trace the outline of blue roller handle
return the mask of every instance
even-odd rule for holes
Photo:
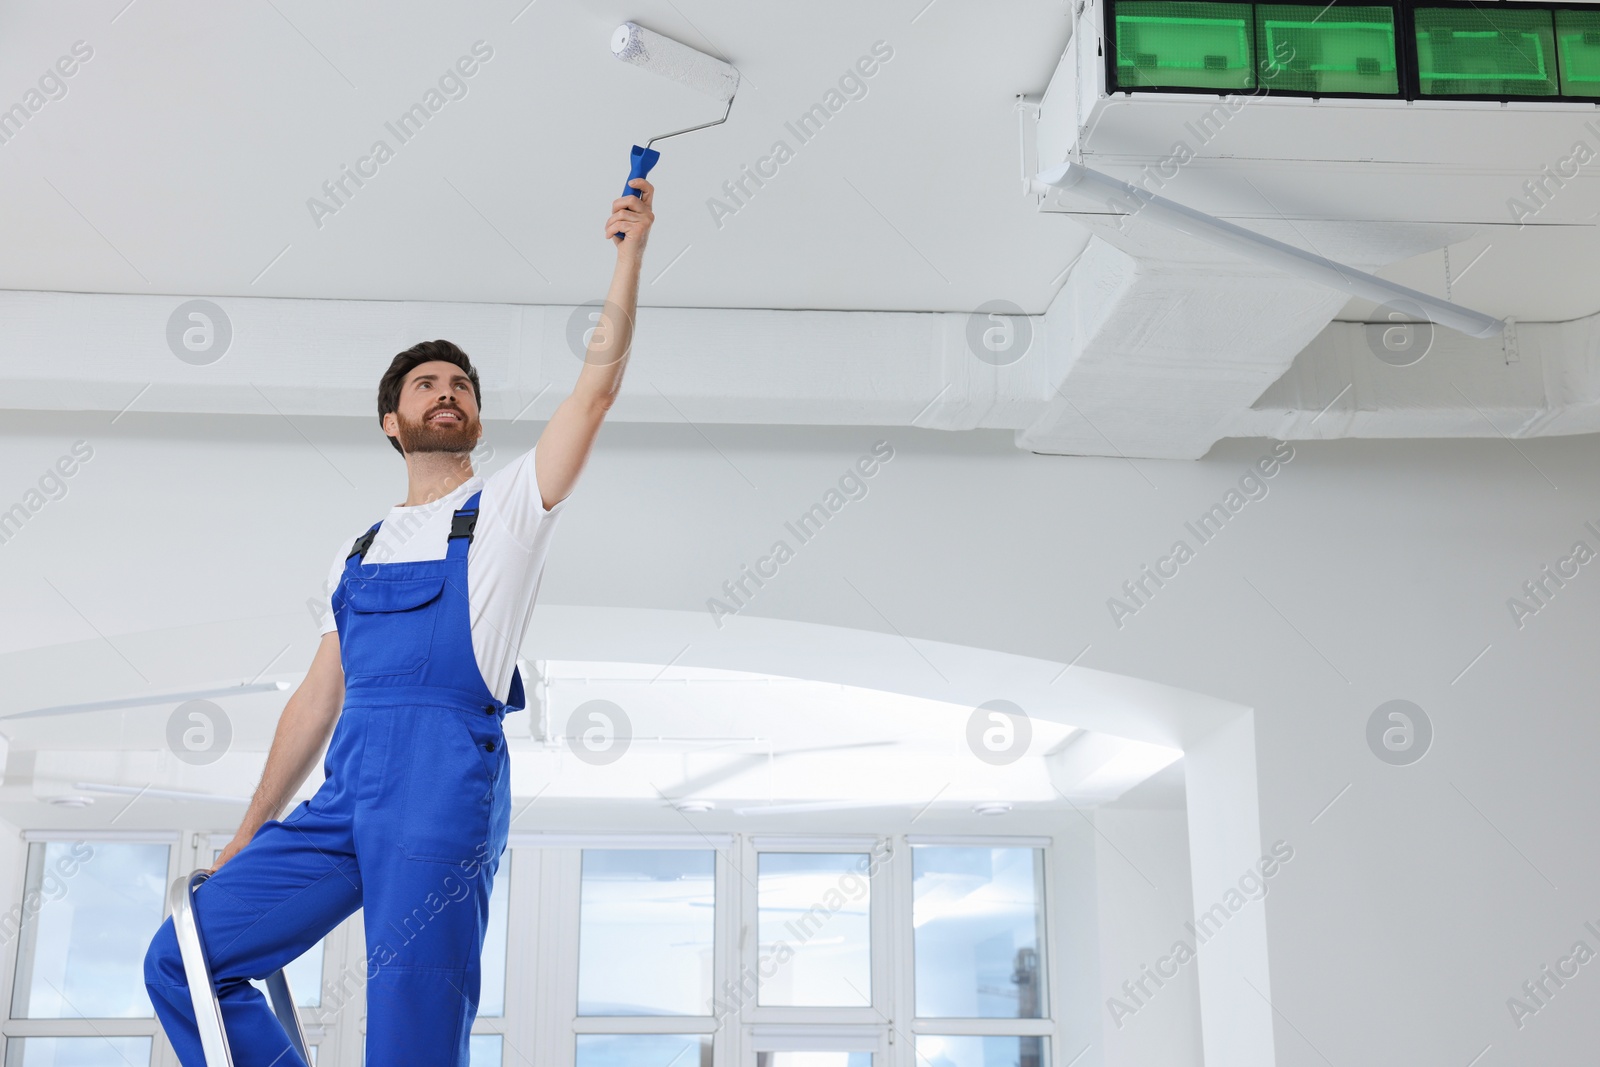
[[[645,178],[661,156],[658,151],[633,144],[630,154],[630,171],[628,183],[637,178]],[[622,196],[638,196],[638,191],[630,187],[626,182]],[[623,238],[623,233],[619,232],[612,236]]]

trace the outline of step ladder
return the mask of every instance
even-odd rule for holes
[[[175,880],[168,895],[172,917],[194,1009],[207,1067],[233,1067],[234,1062],[194,912],[193,891],[210,876],[211,870],[201,868]],[[265,980],[272,1010],[288,1036],[291,1044],[304,1063],[311,1063],[304,1034],[284,970],[280,968]]]

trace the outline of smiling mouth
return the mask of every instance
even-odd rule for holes
[[[427,417],[426,421],[432,423],[446,421],[460,424],[464,421],[459,411],[449,408],[443,408],[435,411]]]

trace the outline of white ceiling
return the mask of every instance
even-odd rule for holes
[[[109,0],[94,7],[24,6],[0,15],[0,65],[41,74],[79,41],[94,54],[0,151],[0,289],[97,294],[50,315],[33,292],[18,292],[0,324],[0,380],[28,383],[10,406],[121,411],[135,393],[146,411],[257,412],[264,362],[285,352],[365,382],[369,362],[414,340],[416,315],[458,331],[505,388],[495,409],[546,418],[572,365],[558,352],[573,308],[601,296],[615,256],[600,226],[624,179],[628,145],[719,116],[720,103],[612,58],[609,33],[628,18],[730,60],[744,76],[728,123],[660,143],[658,220],[641,286],[640,362],[656,362],[662,379],[625,392],[617,420],[1010,428],[1019,447],[1051,454],[1197,458],[1226,436],[1532,436],[1589,431],[1600,422],[1600,381],[1589,373],[1588,329],[1544,326],[1600,310],[1590,279],[1600,261],[1600,191],[1586,168],[1523,230],[1511,224],[1508,201],[1582,139],[1600,143],[1580,105],[1254,100],[1161,193],[1259,231],[1517,323],[1518,355],[1493,338],[1465,353],[1477,370],[1465,391],[1445,345],[1394,389],[1369,387],[1364,321],[1372,306],[1142,223],[1113,230],[1099,207],[1028,194],[1021,177],[1077,153],[1090,165],[1133,179],[1217,104],[1214,97],[1105,98],[1097,87],[1100,6],[1033,1],[983,7],[946,0],[760,9],[725,2],[322,6],[291,0],[228,8]],[[176,295],[217,297],[238,320],[237,356],[204,380],[181,381],[155,324]],[[974,347],[974,310],[1001,299],[1029,313],[1034,355],[993,368]],[[475,48],[489,57],[407,144],[386,128]],[[395,151],[336,214],[314,221],[307,203],[383,137]],[[790,127],[875,48],[893,53],[805,144]],[[707,205],[783,139],[794,153],[736,213],[716,219]],[[272,401],[283,414],[345,411],[330,389]],[[1019,93],[1043,100],[1037,116],[1017,108]],[[100,293],[144,296],[140,307]]]
[[[1020,193],[1015,95],[1042,89],[1071,33],[1062,3],[1040,0],[984,5],[922,0],[870,5],[830,2],[754,7],[725,0],[576,3],[547,0],[465,4],[268,2],[239,5],[108,0],[84,5],[8,5],[0,16],[0,68],[11,72],[1,92],[18,95],[79,39],[94,49],[59,100],[49,102],[0,153],[0,288],[94,292],[576,304],[602,295],[614,255],[601,227],[626,177],[630,144],[720,116],[722,104],[612,58],[608,37],[626,19],[727,58],[745,76],[727,124],[659,143],[657,211],[641,304],[712,307],[967,310],[999,296],[1041,312],[1086,235],[1061,219],[1040,217]],[[384,129],[480,39],[494,54],[411,142],[402,145]],[[881,39],[894,53],[812,141],[802,145],[786,129]],[[305,202],[384,136],[396,154],[319,230]],[[705,202],[783,138],[795,156],[720,230]]]

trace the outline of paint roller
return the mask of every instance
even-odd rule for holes
[[[636,144],[631,147],[629,182],[636,178],[646,178],[661,154],[649,146],[658,141],[726,122],[740,79],[738,72],[728,64],[670,38],[658,34],[630,21],[618,27],[613,36],[611,46],[616,58],[727,102],[723,118],[653,137],[642,147]],[[625,183],[623,196],[638,196],[638,192]]]

